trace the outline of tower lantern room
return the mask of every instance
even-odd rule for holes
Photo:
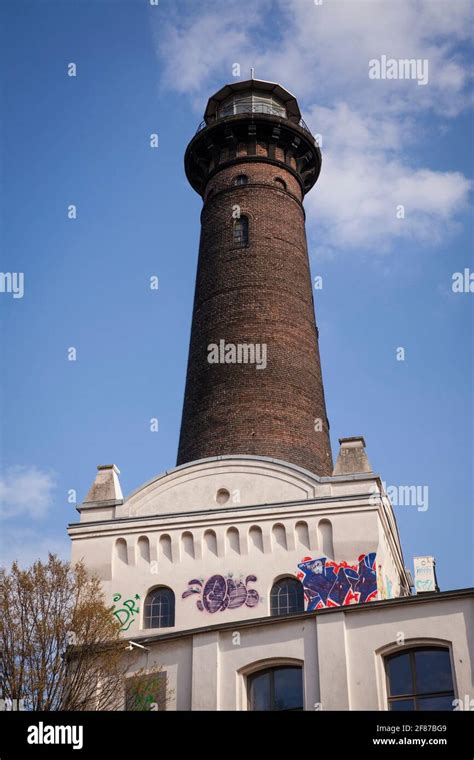
[[[310,131],[302,119],[296,98],[278,84],[252,79],[247,81],[226,85],[209,99],[204,116],[195,136],[187,148],[185,159],[185,166],[187,177],[194,189],[202,195],[207,182],[217,170],[227,163],[241,160],[245,157],[257,160],[262,158],[262,146],[266,146],[266,158],[271,161],[280,162],[290,169],[300,184],[303,194],[309,191],[318,178],[321,166],[321,154]]]

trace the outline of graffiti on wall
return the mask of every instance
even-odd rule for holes
[[[415,583],[415,588],[417,592],[437,591],[437,585],[435,573],[434,558],[429,556],[424,557],[414,557]]]
[[[135,619],[140,610],[135,601],[140,599],[140,595],[136,594],[133,599],[128,599],[121,602],[121,594],[116,592],[113,596],[114,605],[113,608],[113,614],[121,625],[120,631],[127,631]],[[117,603],[121,605],[118,609],[116,609]]]
[[[298,566],[299,571],[296,575],[302,582],[307,603],[307,612],[326,607],[334,607],[362,603],[377,599],[377,593],[376,552],[359,556],[357,564],[351,565],[344,561],[337,563],[323,556],[317,559],[305,558]]]
[[[228,609],[234,609],[242,606],[253,607],[257,605],[260,600],[259,593],[255,589],[249,588],[247,584],[257,582],[257,577],[249,574],[245,579],[241,578],[237,579],[228,573],[228,576],[218,575],[213,575],[206,581],[198,579],[193,579],[189,581],[187,590],[182,595],[183,599],[193,595],[199,595],[196,605],[199,610],[211,613],[222,612]]]
[[[382,566],[378,564],[377,573],[377,579],[378,599],[389,599],[393,597],[392,582],[387,575],[382,572]]]

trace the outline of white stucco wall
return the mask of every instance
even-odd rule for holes
[[[303,666],[305,703],[305,710],[387,710],[387,700],[383,656],[389,653],[402,651],[404,646],[435,645],[447,646],[452,653],[452,665],[456,698],[473,697],[474,592],[458,596],[436,595],[430,599],[378,602],[357,607],[334,609],[295,618],[281,618],[262,625],[260,620],[250,624],[220,627],[190,634],[176,634],[176,638],[144,643],[150,647],[149,662],[162,665],[168,674],[169,688],[175,692],[166,709],[221,710],[247,710],[246,678],[251,673],[269,666],[295,664]],[[405,635],[405,644],[397,644],[401,633]],[[138,657],[137,668],[144,665],[144,657]]]
[[[70,526],[73,562],[82,558],[89,569],[101,577],[107,599],[112,603],[117,594],[117,609],[123,609],[124,635],[145,633],[143,611],[146,594],[159,584],[173,589],[176,600],[175,631],[213,623],[262,617],[269,614],[269,594],[274,581],[284,575],[295,576],[302,559],[327,556],[332,560],[356,564],[361,555],[381,551],[398,590],[403,567],[398,537],[391,532],[384,504],[371,495],[378,487],[378,478],[370,473],[358,477],[321,479],[294,466],[262,459],[231,458],[190,464],[152,481],[115,508],[115,516],[107,520],[89,520],[97,507],[89,505],[80,508],[81,523]],[[248,588],[258,591],[259,603],[252,607],[244,605],[211,614],[197,608],[198,594],[182,599],[190,580],[199,579],[204,583],[215,574],[244,581],[250,576],[257,578],[248,582]],[[328,555],[321,527],[321,520],[329,521],[332,533],[333,556]],[[217,504],[216,495],[220,489],[227,489],[231,497],[225,504]],[[210,546],[209,535],[215,536],[215,547]],[[252,505],[247,503],[252,495],[257,499]],[[127,609],[140,610],[128,616]],[[293,501],[282,501],[282,496],[291,497]],[[258,503],[265,498],[270,503]]]

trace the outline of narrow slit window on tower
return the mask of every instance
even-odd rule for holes
[[[236,247],[247,247],[249,240],[249,224],[247,216],[242,216],[234,221],[233,234],[233,242]]]
[[[233,181],[233,184],[238,186],[239,185],[246,185],[248,182],[248,178],[245,174],[240,174],[235,177]]]

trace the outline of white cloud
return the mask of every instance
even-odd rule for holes
[[[285,72],[285,61],[283,56],[281,74],[291,77],[296,87],[314,102],[325,103],[341,96],[350,97],[352,106],[369,106],[371,110],[396,113],[432,108],[445,115],[456,113],[466,105],[465,95],[462,90],[468,81],[468,69],[455,57],[458,44],[470,39],[471,27],[471,6],[469,0],[336,0],[318,6],[302,0],[290,5],[284,0],[279,0],[281,10],[288,18],[289,32],[285,41],[285,51],[294,47],[301,52],[299,66],[293,71],[291,67]],[[427,59],[429,64],[429,84],[422,88],[413,80],[374,81],[368,78],[368,65],[370,60],[382,55],[398,59],[403,58]]]
[[[202,111],[202,94],[207,91],[209,80],[215,72],[225,69],[229,79],[232,75],[232,64],[239,63],[243,72],[249,72],[253,53],[253,46],[249,30],[258,27],[267,4],[267,0],[261,0],[256,4],[252,3],[246,6],[242,1],[226,0],[224,3],[214,2],[210,4],[193,2],[190,12],[184,12],[179,20],[173,17],[165,26],[161,24],[153,28],[155,41],[162,65],[162,81],[164,85],[182,94],[193,95],[197,93],[201,96],[194,101],[197,109]]]
[[[44,472],[33,466],[16,466],[8,469],[0,480],[0,516],[6,518],[24,516],[36,519],[44,517],[51,505],[52,496],[56,483],[54,475],[50,472]]]
[[[232,79],[232,63],[240,62],[243,79],[249,67],[255,65],[257,77],[278,81],[298,96],[306,119],[315,133],[323,134],[323,170],[317,188],[307,197],[308,225],[318,229],[318,248],[343,250],[358,247],[370,248],[375,254],[392,249],[401,238],[429,244],[440,242],[455,226],[456,214],[466,205],[470,184],[460,172],[439,171],[419,165],[410,157],[435,116],[441,120],[452,119],[471,102],[467,94],[470,75],[463,46],[471,34],[470,0],[330,0],[316,6],[312,0],[243,1],[200,2],[183,15],[171,18],[168,25],[155,30],[163,84],[182,94],[188,94],[201,113],[211,91]],[[368,61],[381,56],[428,59],[429,83],[422,87],[412,80],[369,80]],[[402,203],[406,208],[405,220],[395,218],[395,207]]]
[[[22,567],[27,567],[37,560],[47,561],[49,552],[56,554],[63,560],[69,560],[71,550],[69,540],[65,537],[38,535],[31,529],[24,527],[2,526],[2,535],[0,555],[0,566],[9,568],[15,560]]]
[[[400,239],[413,240],[429,244],[440,242],[459,211],[465,206],[471,183],[460,172],[438,172],[424,168],[412,168],[403,164],[398,156],[404,144],[413,140],[412,126],[408,120],[404,128],[396,129],[392,120],[376,117],[363,116],[343,102],[332,108],[315,108],[310,115],[310,121],[319,124],[323,140],[323,170],[316,189],[306,199],[309,231],[315,233],[319,252],[371,247],[378,253],[384,253]],[[404,207],[404,218],[396,218],[399,205]]]
[[[179,15],[173,14],[167,23],[153,27],[165,85],[181,93],[207,95],[212,82],[232,79],[232,63],[239,62],[245,77],[250,66],[255,66],[257,76],[279,81],[309,102],[327,105],[342,97],[355,105],[368,104],[374,109],[400,111],[433,108],[444,114],[457,112],[466,105],[466,93],[462,91],[470,79],[468,63],[462,62],[458,46],[471,38],[471,4],[468,0],[330,0],[317,7],[312,0],[277,0],[272,3],[265,0],[202,0]],[[412,80],[373,81],[368,78],[369,61],[382,55],[390,57],[429,59],[430,85],[421,88]]]

